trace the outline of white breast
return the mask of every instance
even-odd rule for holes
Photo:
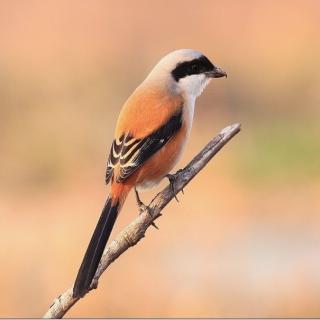
[[[183,113],[183,119],[184,123],[186,126],[187,130],[187,134],[185,142],[186,143],[190,135],[192,127],[194,114],[195,104],[195,98],[193,97],[189,97],[191,98],[186,99],[184,108]]]

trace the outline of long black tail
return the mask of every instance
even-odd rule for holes
[[[100,217],[89,244],[76,278],[75,283],[73,289],[73,298],[79,298],[85,295],[85,294],[89,289],[92,281],[94,277],[107,242],[110,235],[118,214],[119,208],[119,201],[115,204],[111,205],[111,198],[109,197],[104,207]]]

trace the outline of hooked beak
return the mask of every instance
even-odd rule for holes
[[[223,70],[220,68],[215,66],[213,70],[208,72],[206,72],[206,76],[210,78],[214,78],[227,77],[227,73]]]

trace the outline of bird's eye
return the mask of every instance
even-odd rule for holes
[[[191,64],[192,71],[196,71],[195,72],[199,70],[199,66],[197,64],[193,64],[192,66]]]

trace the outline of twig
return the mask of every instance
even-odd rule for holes
[[[146,231],[152,224],[154,220],[161,216],[161,211],[175,196],[170,185],[169,185],[160,192],[154,198],[149,205],[150,209],[150,213],[144,212],[140,215],[119,234],[106,248],[101,260],[95,276],[91,285],[90,290],[97,288],[99,278],[109,265],[128,249],[138,243],[144,236]],[[225,128],[205,146],[203,150],[182,170],[176,174],[174,182],[174,189],[176,193],[182,190],[203,168],[222,147],[240,131],[240,124],[234,124]],[[43,318],[62,318],[71,307],[79,300],[72,297],[72,288],[69,288],[54,301]]]

